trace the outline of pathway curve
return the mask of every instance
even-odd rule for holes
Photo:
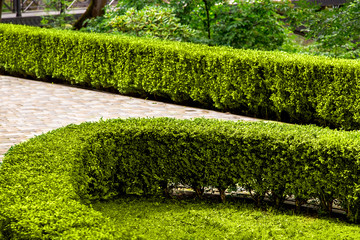
[[[86,121],[97,121],[101,118],[105,119],[114,118],[143,117],[171,117],[185,119],[198,117],[215,118],[230,120],[255,120],[257,119],[237,115],[166,103],[129,97],[111,93],[84,89],[62,85],[24,79],[6,76],[0,76],[0,162],[5,152],[13,145],[21,142],[32,137],[63,126],[73,123],[77,124]]]

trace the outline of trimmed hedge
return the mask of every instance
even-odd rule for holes
[[[302,201],[312,198],[320,199],[323,207],[329,210],[334,198],[348,211],[349,219],[356,220],[359,210],[360,133],[330,130],[312,126],[303,126],[258,122],[236,122],[204,119],[180,120],[165,118],[156,119],[121,119],[71,125],[36,137],[18,145],[8,151],[0,168],[0,232],[9,239],[111,239],[115,230],[110,221],[91,208],[91,201],[111,198],[134,191],[149,194],[165,191],[170,184],[178,183],[187,184],[198,190],[206,186],[214,186],[223,191],[228,187],[235,184],[246,187],[258,203],[267,193],[276,204],[280,204],[288,195],[295,196],[300,206]]]
[[[75,84],[86,85],[98,88],[113,88],[124,94],[154,95],[167,98],[177,102],[195,101],[203,105],[226,111],[232,111],[263,118],[301,123],[314,123],[326,126],[348,129],[360,129],[360,86],[360,61],[339,59],[273,52],[234,49],[223,47],[212,47],[196,44],[102,34],[67,31],[2,24],[0,28],[0,69],[14,74],[42,79],[58,79]]]

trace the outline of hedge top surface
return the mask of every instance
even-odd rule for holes
[[[225,46],[209,46],[202,44],[156,39],[146,38],[141,38],[133,36],[108,34],[102,33],[92,33],[78,32],[70,30],[64,30],[40,28],[31,26],[16,25],[10,24],[0,24],[0,36],[4,33],[8,34],[15,33],[19,31],[29,36],[39,36],[46,35],[50,37],[62,37],[66,36],[73,41],[82,42],[95,41],[100,45],[106,45],[110,43],[114,45],[121,43],[122,44],[138,44],[146,48],[151,47],[157,47],[161,46],[165,51],[182,51],[187,54],[190,52],[197,54],[204,52],[201,55],[210,57],[227,55],[228,56],[252,58],[253,57],[257,57],[259,61],[263,58],[270,59],[276,62],[292,61],[305,63],[309,63],[309,58],[323,65],[329,64],[334,65],[346,63],[354,67],[360,66],[360,61],[351,59],[340,59],[323,56],[312,56],[299,54],[295,54],[278,51],[266,51],[243,49],[236,49]]]

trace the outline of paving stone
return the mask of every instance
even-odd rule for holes
[[[256,119],[228,113],[223,113],[209,110],[178,105],[149,100],[135,98],[122,95],[55,84],[6,76],[0,76],[0,162],[5,152],[13,145],[51,130],[73,123],[78,124],[85,121],[97,121],[101,118],[105,119],[116,118],[143,117],[171,117],[185,119],[199,117],[225,119],[226,120],[242,120],[255,121]]]

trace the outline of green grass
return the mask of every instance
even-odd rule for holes
[[[295,215],[290,212],[285,213],[276,211],[271,209],[264,211],[254,208],[251,204],[241,203],[229,203],[223,204],[206,201],[182,200],[176,200],[134,197],[125,197],[113,201],[96,203],[92,205],[94,209],[101,212],[104,216],[109,217],[116,226],[117,230],[117,238],[122,239],[338,239],[360,239],[360,226],[343,222],[336,219],[320,219],[308,216],[300,215]]]

